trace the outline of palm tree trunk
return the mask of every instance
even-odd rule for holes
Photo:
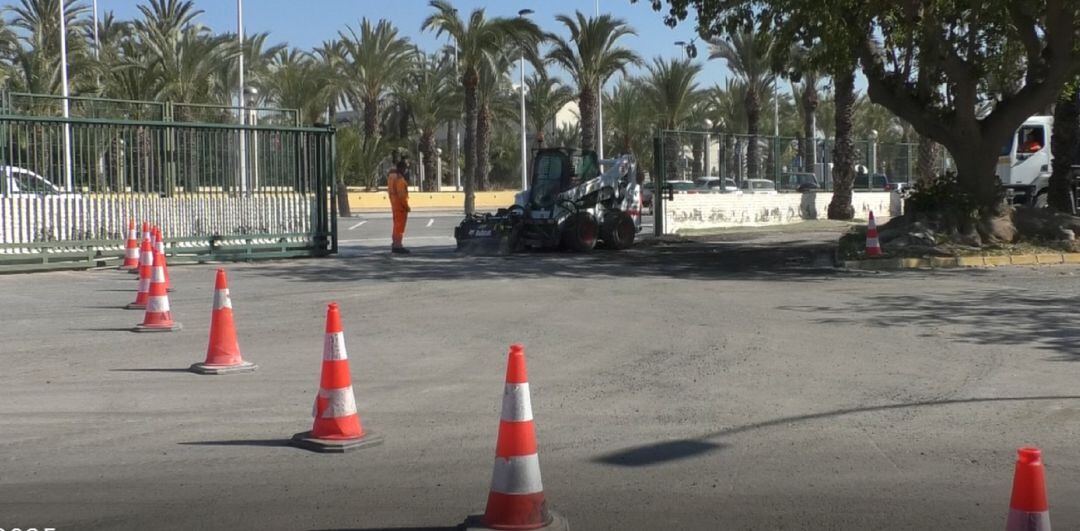
[[[855,77],[854,68],[834,74],[836,135],[834,148],[833,185],[833,196],[828,208],[828,219],[849,220],[854,217],[854,209],[852,205],[852,189],[854,177],[855,150],[852,135],[855,96],[854,87]]]
[[[351,217],[351,210],[348,197],[348,188],[345,179],[345,175],[338,173],[336,176],[336,181],[338,208],[339,215],[343,217]],[[332,102],[328,105],[327,112],[328,123],[334,125],[336,121],[336,102]]]
[[[754,89],[748,89],[745,100],[746,109],[748,141],[747,152],[748,178],[753,179],[758,178],[760,165],[759,156],[758,136],[760,119],[760,97]]]
[[[463,184],[465,197],[464,211],[466,216],[472,215],[475,210],[476,145],[478,98],[477,90],[478,76],[475,68],[469,68],[464,75],[463,80],[465,95],[465,138],[464,143],[465,157],[464,180]]]
[[[436,159],[437,155],[436,150],[435,131],[429,129],[422,132],[419,144],[419,149],[423,157],[425,179],[422,184],[423,190],[432,191],[436,190],[435,183],[438,177],[436,174],[437,168]]]
[[[449,164],[448,173],[453,176],[459,167],[459,160],[457,140],[457,120],[450,120],[447,125],[446,144],[449,151]],[[457,183],[452,178],[452,180],[456,186]]]
[[[369,138],[377,137],[381,135],[381,130],[379,120],[379,104],[378,99],[365,99],[363,108],[364,128],[365,135]]]
[[[594,151],[596,144],[596,114],[597,104],[595,88],[590,85],[586,84],[580,87],[579,107],[581,132],[581,149],[584,151]]]
[[[807,83],[804,89],[802,101],[803,111],[803,153],[804,171],[810,172],[814,172],[816,168],[816,110],[819,103],[816,84]]]
[[[486,191],[491,189],[491,183],[489,182],[490,166],[491,119],[491,112],[487,102],[481,102],[477,118],[476,145],[476,158],[478,181],[481,190]]]
[[[703,175],[702,171],[703,167],[703,143],[707,133],[692,133],[691,149],[693,161],[692,162],[692,176],[696,178]]]
[[[1080,145],[1080,91],[1075,83],[1066,86],[1056,104],[1054,114],[1054,121],[1051,142],[1051,150],[1055,155],[1053,160],[1047,200],[1050,207],[1063,212],[1072,213],[1074,201],[1070,199],[1071,178],[1073,171],[1072,166],[1077,163],[1075,159]]]
[[[932,182],[937,176],[937,169],[940,165],[940,145],[928,138],[920,135],[919,137],[916,168],[916,175],[918,182],[924,184]]]

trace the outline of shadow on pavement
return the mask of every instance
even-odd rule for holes
[[[179,445],[204,446],[241,446],[264,447],[286,447],[290,446],[290,439],[250,439],[248,440],[229,440],[207,441],[178,442]]]
[[[859,324],[878,329],[898,326],[922,328],[924,337],[940,337],[978,345],[1024,345],[1058,353],[1051,361],[1080,361],[1080,323],[1075,319],[1080,310],[1080,300],[1072,295],[1018,293],[1016,289],[992,288],[944,293],[921,293],[917,295],[867,295],[857,301],[840,305],[786,306],[778,309],[810,314],[818,324]],[[949,330],[939,331],[942,326],[948,326]]]
[[[1071,400],[1080,400],[1080,395],[1064,395],[1060,396],[996,397],[921,401],[852,408],[838,409],[824,412],[776,418],[771,420],[731,427],[703,434],[698,437],[631,447],[591,459],[594,462],[617,466],[649,466],[704,454],[730,445],[722,443],[714,443],[709,440],[760,429],[831,418],[852,414],[916,408],[978,403],[1040,401]],[[671,449],[682,449],[697,450],[692,452],[679,452]]]
[[[368,280],[404,282],[412,281],[468,279],[472,280],[497,279],[631,277],[692,279],[727,279],[748,278],[762,280],[773,279],[814,281],[841,274],[833,266],[834,242],[800,241],[783,244],[749,244],[741,242],[676,242],[648,244],[625,251],[598,250],[587,254],[560,252],[530,252],[504,256],[470,256],[451,251],[416,249],[413,254],[396,256],[384,253],[361,256],[351,254],[337,257],[280,263],[265,269],[262,274],[294,281],[346,282]]]
[[[171,373],[187,373],[194,374],[189,369],[177,368],[137,368],[135,369],[111,369],[110,372],[148,372]]]

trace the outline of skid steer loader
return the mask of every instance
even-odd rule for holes
[[[599,243],[607,248],[619,250],[630,247],[641,228],[641,190],[636,181],[636,162],[632,156],[624,155],[605,161],[606,171],[600,173],[600,162],[594,152],[563,148],[543,148],[536,152],[529,189],[518,193],[512,206],[500,209],[496,213],[476,214],[465,218],[454,231],[458,250],[469,252],[494,252],[502,254],[530,249],[547,249],[564,248],[579,252],[589,252]]]

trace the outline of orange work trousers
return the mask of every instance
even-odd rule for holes
[[[392,246],[395,248],[403,247],[403,237],[407,221],[408,211],[402,208],[393,208],[392,211],[393,220],[392,239]]]

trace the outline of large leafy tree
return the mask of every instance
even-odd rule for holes
[[[549,60],[568,71],[578,85],[580,121],[582,131],[581,148],[585,150],[594,150],[596,146],[597,106],[602,85],[616,73],[625,73],[628,67],[641,62],[640,57],[630,49],[619,45],[619,40],[628,35],[636,35],[635,31],[624,20],[607,15],[596,17],[587,17],[579,11],[574,16],[560,15],[555,18],[565,26],[570,35],[569,40],[555,34],[547,34],[552,47],[547,56]]]
[[[354,109],[363,110],[364,133],[369,136],[378,136],[382,133],[380,125],[380,105],[387,91],[406,73],[415,49],[406,38],[400,37],[397,29],[388,20],[379,20],[374,26],[366,17],[360,21],[359,32],[349,25],[346,30],[339,33],[342,50],[346,59],[344,70],[350,82],[348,93]]]
[[[435,31],[437,35],[447,34],[452,40],[457,51],[459,70],[464,91],[465,137],[465,172],[464,179],[465,203],[464,208],[467,215],[474,211],[477,170],[476,142],[477,132],[477,118],[480,109],[478,87],[480,80],[480,70],[485,64],[504,51],[503,47],[509,40],[527,48],[534,48],[542,38],[539,28],[532,22],[522,17],[512,18],[486,18],[484,9],[476,9],[464,20],[449,2],[442,0],[433,0],[430,4],[435,11],[422,23],[422,29]]]
[[[1048,0],[1039,2],[989,1],[976,4],[946,0],[895,2],[851,0],[750,0],[730,2],[703,0],[667,0],[669,23],[685,17],[690,7],[697,10],[699,31],[716,36],[754,19],[770,27],[782,42],[816,47],[832,73],[857,62],[867,81],[869,97],[910,123],[919,134],[945,146],[952,154],[964,196],[956,199],[957,229],[979,240],[1012,239],[1016,233],[1001,200],[1001,189],[994,172],[999,150],[1026,118],[1051,104],[1066,82],[1080,71],[1080,3],[1070,0]],[[653,0],[653,7],[661,9],[665,1]]]
[[[750,178],[758,178],[760,169],[759,145],[757,138],[760,128],[762,106],[778,77],[773,69],[773,60],[775,41],[767,31],[740,31],[731,35],[726,39],[715,39],[710,42],[710,59],[724,59],[728,67],[745,85],[744,102],[747,128],[746,133],[750,136],[747,154]]]

